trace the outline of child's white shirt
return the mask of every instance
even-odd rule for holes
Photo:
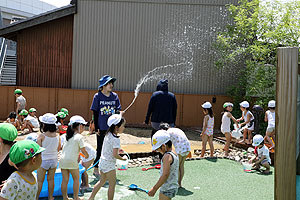
[[[120,148],[120,138],[118,137],[113,136],[111,132],[107,133],[104,139],[103,144],[102,150],[101,153],[101,159],[106,161],[111,162],[115,164],[116,160],[116,159],[113,155],[113,149],[116,148]]]
[[[5,184],[1,191],[0,196],[3,198],[11,200],[29,200],[36,199],[37,192],[38,188],[38,183],[37,185],[36,176],[34,182],[30,182],[25,178],[18,172],[17,171],[13,173],[12,173]]]
[[[29,115],[23,120],[30,121],[31,123],[34,127],[35,128],[39,128],[40,127],[38,119]]]
[[[262,148],[257,148],[258,157],[259,159],[263,156],[265,156],[269,163],[270,165],[271,163],[271,159],[270,158],[269,151],[268,146],[267,148],[264,144]]]
[[[272,112],[269,110],[267,111],[266,112],[268,120],[268,127],[266,128],[271,128],[275,127],[275,112]]]
[[[184,132],[181,129],[177,128],[169,128],[167,132],[169,133],[170,137],[171,140],[175,148],[176,153],[178,154],[182,154],[190,151],[191,150],[190,143]]]

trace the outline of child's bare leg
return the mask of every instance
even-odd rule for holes
[[[179,157],[179,172],[178,181],[179,187],[182,187],[182,181],[184,174],[184,164],[187,156],[184,156],[178,155]]]
[[[91,195],[89,198],[89,200],[93,200],[98,192],[105,183],[107,179],[106,173],[101,172],[101,177],[100,181],[97,182],[94,187]]]
[[[252,142],[252,133],[253,131],[252,130],[248,130],[248,144],[251,144]]]
[[[89,187],[88,176],[87,172],[85,171],[82,175],[82,182],[81,187]],[[90,166],[94,161],[94,159],[91,160],[87,162],[82,162],[82,165],[86,168],[84,169],[88,169]]]
[[[225,134],[226,141],[224,149],[225,151],[225,156],[228,156],[229,152],[229,148],[231,140],[231,134],[227,132]]]
[[[56,168],[52,168],[54,169],[49,169],[47,174],[48,188],[48,194],[49,192],[48,199],[50,200],[54,200],[53,194],[54,192],[54,179]]]
[[[40,195],[40,193],[42,189],[43,183],[45,178],[46,170],[41,167],[37,170],[38,189],[37,196],[36,195],[36,200],[38,200]]]
[[[213,139],[213,135],[209,136],[208,142],[210,147],[210,157],[213,157],[214,155],[214,150]]]
[[[69,199],[67,193],[67,186],[69,179],[69,170],[65,169],[61,169],[62,176],[62,180],[61,189],[63,197],[63,200],[67,200]]]
[[[108,196],[108,200],[113,200],[114,196],[116,181],[116,170],[113,170],[107,173],[107,178],[109,183]]]
[[[247,130],[249,130],[245,128],[243,131],[243,140],[239,142],[242,143],[244,143],[242,142],[246,143],[247,134]]]
[[[171,200],[171,198],[170,198],[165,195],[161,193],[159,193],[159,200]]]
[[[268,162],[263,162],[265,163],[260,164],[266,168],[267,169],[263,172],[267,174],[270,172],[270,166]]]
[[[202,144],[201,157],[204,157],[206,149],[207,139],[208,141],[208,136],[206,134],[202,134]]]
[[[69,170],[73,178],[73,199],[76,200],[81,199],[81,197],[80,199],[78,195],[79,191],[79,169],[72,169],[70,170]]]

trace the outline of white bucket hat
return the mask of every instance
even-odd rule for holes
[[[122,117],[120,114],[115,114],[111,115],[108,119],[107,124],[109,127],[113,125],[113,124],[116,125],[121,121]]]
[[[245,108],[249,108],[250,105],[249,104],[247,101],[244,101],[240,103],[240,106]]]
[[[253,141],[252,146],[256,147],[257,146],[261,144],[264,139],[262,135],[256,135],[253,137]]]
[[[160,130],[158,131],[153,135],[152,140],[152,150],[154,151],[158,149],[162,145],[166,143],[170,140],[170,136],[166,130]]]
[[[206,103],[202,104],[202,107],[206,109],[211,108],[212,108],[212,106],[210,102],[204,102]]]
[[[87,123],[84,119],[84,118],[78,115],[74,115],[76,116],[72,116],[70,119],[69,125],[71,125],[75,123],[78,123],[86,125]]]
[[[47,113],[39,117],[40,122],[47,124],[55,124],[57,120],[56,116],[54,114],[50,113]]]
[[[268,106],[269,108],[273,108],[277,105],[276,104],[275,100],[272,100],[268,102]]]

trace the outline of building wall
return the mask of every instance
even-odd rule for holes
[[[228,87],[236,82],[236,68],[231,72],[214,69],[215,53],[212,46],[218,32],[223,30],[228,21],[225,5],[236,0],[171,0],[167,1],[151,0],[123,0],[109,1],[91,0],[87,1],[78,0],[78,12],[74,17],[74,29],[72,73],[72,89],[97,89],[99,77],[109,74],[118,79],[115,85],[116,89],[122,91],[133,91],[141,78],[148,72],[157,67],[164,66],[150,74],[149,81],[141,87],[141,91],[148,92],[155,90],[157,81],[162,78],[169,79],[170,90],[176,93],[195,94],[213,94],[224,95]]]
[[[15,98],[13,93],[16,88],[22,88],[23,94],[27,101],[27,105],[26,109],[33,107],[37,109],[37,114],[40,115],[49,112],[55,113],[59,109],[63,107],[68,108],[70,116],[75,115],[81,115],[87,120],[91,120],[92,114],[90,108],[94,95],[98,90],[78,90],[74,89],[52,88],[28,87],[24,87],[0,86],[0,101],[3,106],[0,110],[0,120],[6,119],[10,111],[15,111],[16,107]],[[176,124],[177,126],[194,127],[202,127],[204,117],[201,106],[204,101],[211,101],[213,97],[212,95],[175,94],[178,106]],[[141,125],[145,119],[149,101],[152,93],[140,93],[137,99],[130,109],[127,110],[125,117],[128,124],[137,124]],[[215,117],[215,129],[220,129],[222,106],[224,102],[232,100],[228,96],[218,95],[216,96],[216,102],[213,106]],[[120,99],[123,110],[130,104],[133,98],[133,93],[131,92],[116,91]]]
[[[25,29],[19,32],[17,39],[17,85],[23,86],[36,87],[71,88],[72,57],[73,35],[73,16],[68,16],[66,17],[51,21],[40,25]]]

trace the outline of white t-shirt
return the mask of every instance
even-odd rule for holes
[[[228,132],[229,134],[231,131],[230,127],[231,123],[231,120],[228,116],[229,113],[228,112],[224,112],[223,116],[222,117],[221,132],[224,134]]]
[[[20,104],[19,110],[21,110],[25,109],[26,104],[26,100],[22,95],[16,98],[16,102]]]
[[[175,148],[175,152],[178,154],[180,154],[188,152],[191,150],[190,144],[188,139],[185,134],[181,129],[177,128],[169,128],[167,132],[169,133],[170,137],[171,140]]]
[[[35,128],[39,128],[40,126],[38,119],[36,119],[36,118],[29,115],[23,120],[26,120],[31,122],[31,123],[34,127]]]
[[[36,176],[34,182],[30,182],[26,179],[20,174],[16,171],[17,172],[12,173],[5,184],[1,191],[0,196],[3,198],[11,200],[29,200],[36,199],[37,192],[38,188],[38,183],[37,185]]]
[[[63,145],[62,150],[61,158],[59,162],[59,168],[64,169],[79,169],[78,160],[79,153],[81,148],[85,147],[83,136],[75,133],[73,137],[68,140],[69,141],[66,140]]]
[[[267,111],[266,112],[268,119],[268,127],[266,128],[271,128],[275,127],[275,112],[272,112],[269,110]]]
[[[116,162],[116,158],[113,155],[113,149],[116,148],[120,148],[120,139],[119,137],[115,137],[111,132],[107,133],[104,139],[103,144],[102,150],[101,153],[101,159],[107,161],[115,163]]]
[[[96,151],[93,147],[93,146],[88,143],[85,142],[85,148],[89,156],[87,159],[83,157],[82,160],[83,162],[87,162],[91,160],[96,158]]]
[[[257,148],[258,157],[259,159],[263,156],[265,156],[269,163],[271,164],[271,160],[269,154],[269,150],[264,144],[262,148]]]

